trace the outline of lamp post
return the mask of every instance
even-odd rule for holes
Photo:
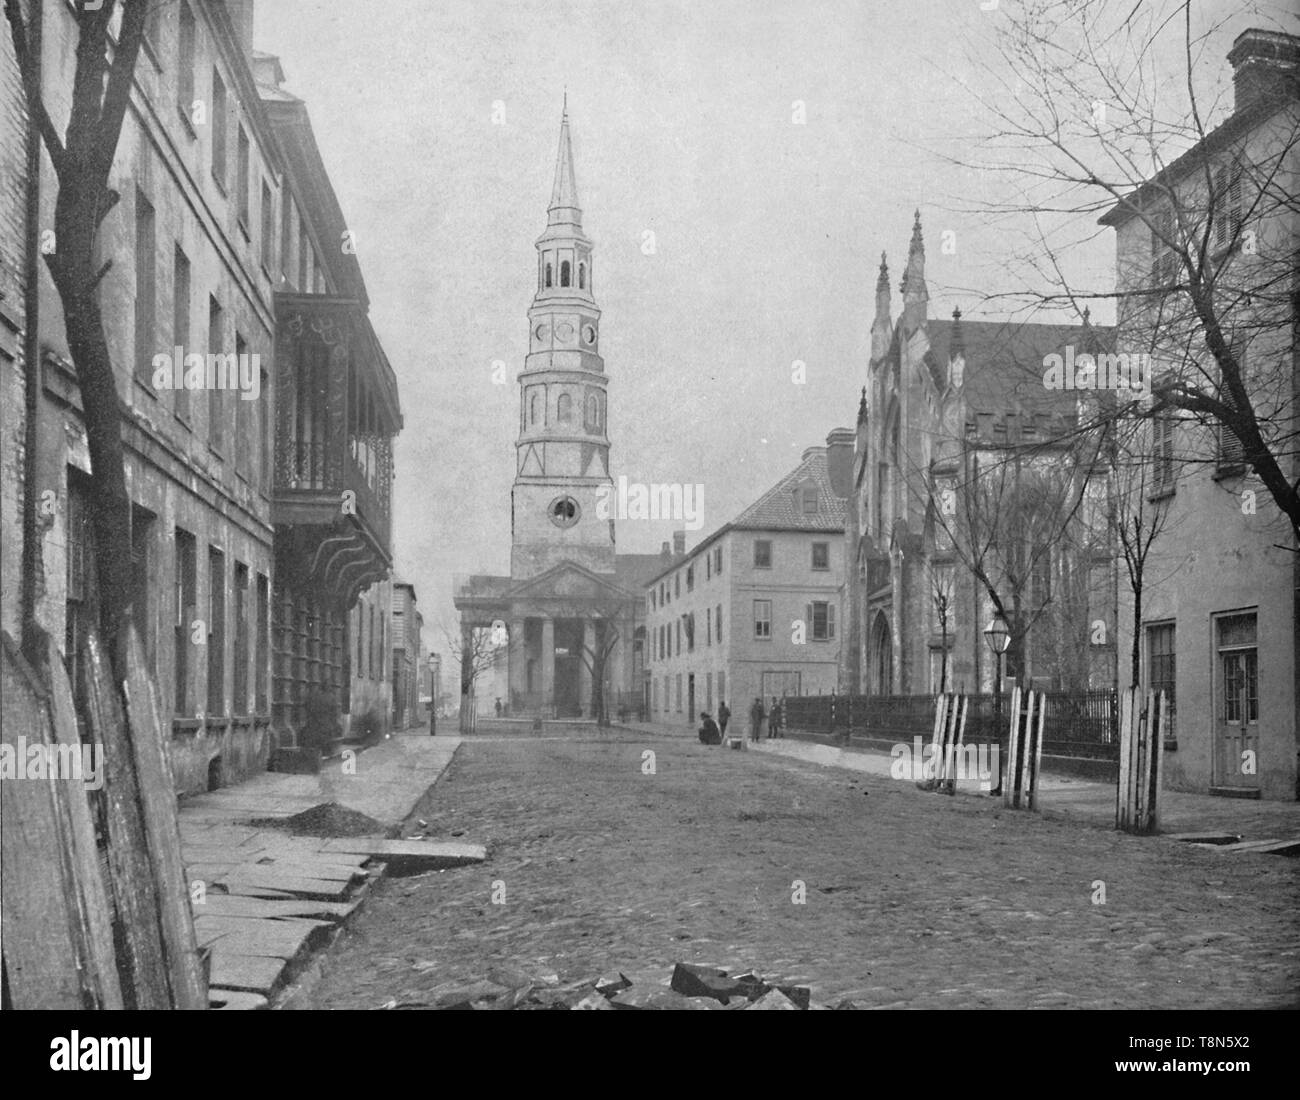
[[[994,704],[995,733],[1000,750],[1002,735],[1002,660],[1011,643],[1011,632],[1004,617],[1000,612],[996,612],[983,632],[990,649],[995,657]],[[998,777],[997,786],[990,791],[991,795],[1001,794],[1002,772],[1002,754],[999,750]]]

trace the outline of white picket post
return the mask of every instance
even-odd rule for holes
[[[1015,805],[1014,794],[1018,769],[1018,752],[1019,714],[1021,698],[1020,687],[1013,688],[1010,710],[1010,723],[1008,739],[1008,758],[1003,789],[1004,807],[1010,808]]]

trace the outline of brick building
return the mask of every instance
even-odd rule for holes
[[[426,717],[420,703],[428,672],[423,639],[423,617],[417,606],[415,587],[408,582],[394,581],[392,587],[392,639],[393,659],[392,686],[392,723],[395,730],[405,729],[423,725]]]
[[[651,577],[645,589],[647,660],[646,707],[654,720],[697,724],[700,711],[716,714],[717,705],[725,699],[740,722],[755,696],[762,696],[766,708],[774,696],[830,692],[839,687],[841,632],[845,570],[845,505],[850,489],[854,434],[846,428],[829,434],[826,447],[808,447],[799,465],[737,517],[686,553],[683,541],[668,565]]]

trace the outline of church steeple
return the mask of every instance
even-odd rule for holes
[[[581,228],[581,211],[578,201],[570,129],[567,111],[567,93],[566,106],[562,114],[561,128],[553,188],[548,214],[548,224],[552,226],[566,224]]]
[[[926,319],[929,296],[925,280],[925,255],[919,209],[915,213],[907,264],[901,286],[904,302],[905,331],[912,332]]]
[[[600,312],[592,292],[592,242],[582,231],[567,105],[562,117],[554,180],[546,228],[535,244],[538,251],[537,291],[529,310],[529,352],[518,378],[521,404],[513,501],[512,576],[519,578],[542,572],[561,561],[574,561],[599,574],[614,571],[614,527],[611,513],[604,509],[612,484],[609,465],[610,443],[607,426],[607,380],[599,347]]]
[[[871,357],[873,362],[878,360],[888,351],[891,335],[891,302],[886,252],[882,252],[875,297],[875,315],[871,328]]]

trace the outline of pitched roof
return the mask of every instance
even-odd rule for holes
[[[971,321],[963,317],[959,324],[965,362],[962,386],[968,411],[975,413],[985,412],[999,415],[1011,411],[1057,413],[1074,410],[1077,395],[1074,391],[1050,390],[1043,386],[1044,360],[1049,354],[1064,355],[1067,347],[1073,347],[1076,354],[1095,354],[1111,347],[1114,329],[1104,326]],[[942,364],[945,376],[951,349],[954,321],[928,320],[926,327],[930,345],[927,364],[933,376],[937,364]]]
[[[844,530],[847,503],[832,491],[829,475],[826,448],[809,448],[800,464],[735,519],[729,526],[736,529],[774,529],[820,531]],[[818,490],[818,508],[816,514],[808,514],[803,511],[795,490],[806,482],[811,482]]]

